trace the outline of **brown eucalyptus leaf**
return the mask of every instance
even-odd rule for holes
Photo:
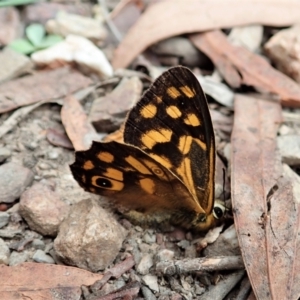
[[[236,228],[243,258],[252,287],[257,299],[297,299],[300,295],[299,282],[300,264],[299,249],[300,199],[296,199],[292,182],[287,176],[282,176],[283,172],[280,156],[276,150],[276,137],[278,127],[282,119],[281,112],[281,107],[279,103],[237,95],[235,99],[235,117],[231,143],[232,147],[232,191],[232,202]]]
[[[43,101],[44,102],[60,98],[90,86],[92,82],[89,78],[76,71],[69,68],[59,68],[59,69],[43,71],[39,71],[34,74],[6,82],[0,85],[0,113],[7,112],[19,107]]]
[[[76,151],[89,149],[93,140],[99,140],[98,136],[95,130],[91,124],[88,120],[86,115],[80,103],[74,96],[69,96],[65,98],[63,106],[61,112],[61,118],[66,132],[74,147]]]
[[[96,281],[101,279],[104,276],[100,274],[96,274],[77,268],[60,265],[56,265],[36,263],[29,262],[14,266],[0,265],[1,282],[0,289],[0,299],[12,300],[21,299],[33,299],[37,300],[48,299],[68,299],[73,300],[80,298],[82,285],[88,286],[92,285]]]
[[[266,1],[246,0],[242,1],[238,0],[209,0],[203,1],[187,0],[185,1],[176,1],[176,5],[173,1],[160,1],[150,6],[138,20],[130,29],[128,33],[120,44],[115,53],[112,64],[115,69],[127,67],[132,62],[135,57],[152,44],[169,37],[186,33],[190,33],[220,28],[225,28],[250,24],[259,24],[277,26],[287,26],[298,22],[300,18],[300,3],[296,0],[280,0]]]
[[[203,33],[190,35],[190,38],[197,48],[209,56],[225,79],[234,88],[240,87],[241,84],[251,85],[259,89],[263,89],[278,95],[279,95],[284,106],[300,107],[300,85],[289,77],[275,69],[262,57],[253,53],[244,47],[232,45],[228,40],[225,34],[218,30],[214,30]]]

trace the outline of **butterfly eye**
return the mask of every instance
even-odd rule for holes
[[[223,217],[225,212],[225,206],[223,204],[216,202],[214,207],[213,210],[213,216],[216,218],[214,219],[219,219]]]

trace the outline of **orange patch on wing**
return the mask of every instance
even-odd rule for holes
[[[120,181],[123,181],[123,172],[122,172],[119,170],[112,168],[107,168],[105,173],[103,173],[104,176],[110,178]]]
[[[144,118],[149,118],[147,119],[151,118],[155,117],[155,116],[157,112],[157,108],[156,106],[152,104],[149,104],[141,108],[140,113]]]
[[[99,152],[97,155],[98,159],[104,162],[109,163],[113,162],[114,158],[114,157],[111,153],[107,152]]]
[[[179,145],[178,147],[182,154],[185,155],[190,151],[191,146],[193,139],[191,136],[183,135],[185,136],[181,136],[179,140]]]
[[[162,97],[158,96],[156,96],[156,102],[159,103],[157,104],[162,103]]]
[[[180,91],[176,88],[173,86],[167,89],[167,94],[173,99],[175,99],[181,95]]]
[[[191,167],[191,160],[187,157],[185,157],[182,161],[180,165],[176,170],[177,172],[181,177],[183,181],[193,196],[194,198],[196,194],[196,193],[192,176]]]
[[[83,167],[83,169],[88,170],[90,170],[94,168],[95,167],[92,161],[90,160],[86,161],[85,160]]]
[[[136,170],[143,174],[147,174],[151,175],[152,174],[150,170],[142,163],[137,159],[132,156],[127,156],[126,158],[125,156],[125,161],[129,164]]]
[[[182,113],[181,112],[178,108],[178,107],[171,105],[172,106],[168,106],[166,109],[166,112],[171,118],[176,119],[180,117],[181,117]]]
[[[193,92],[189,86],[183,86],[181,87],[180,88],[180,89],[185,95],[186,96],[189,98],[193,98],[195,95],[194,90]]]
[[[144,179],[140,179],[139,181],[141,188],[149,194],[154,194],[155,190],[155,184],[153,180],[149,178],[142,178]]]
[[[169,142],[171,139],[172,135],[172,131],[168,129],[161,129],[159,130],[150,130],[141,136],[141,141],[148,149],[152,149],[157,143],[162,143]]]
[[[194,126],[195,127],[201,125],[201,122],[198,117],[194,114],[188,114],[186,118],[184,119],[184,123],[188,125]]]

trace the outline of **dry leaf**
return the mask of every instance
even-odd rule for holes
[[[92,141],[99,140],[99,138],[95,130],[92,125],[88,122],[87,117],[81,105],[77,99],[72,96],[70,96],[65,99],[61,112],[61,119],[67,134],[71,141],[76,151],[83,150],[87,150],[91,145]]]
[[[31,75],[17,79],[11,81],[0,85],[0,113],[6,112],[14,109],[18,107],[27,105],[43,101],[47,101],[57,99],[82,89],[92,84],[92,81],[78,72],[69,68],[61,68],[56,70],[36,72],[34,75]]]
[[[131,28],[128,33],[120,44],[115,53],[112,64],[115,69],[127,67],[132,62],[135,57],[152,44],[169,37],[186,33],[190,33],[220,28],[225,28],[250,24],[259,24],[277,26],[287,26],[298,22],[300,18],[300,2],[296,0],[284,0],[268,1],[246,0],[242,1],[238,0],[209,0],[203,1],[187,0],[185,1],[177,1],[175,6],[173,1],[161,1],[150,6],[146,11]]]
[[[251,85],[259,89],[263,89],[279,95],[283,105],[296,107],[300,107],[300,85],[282,73],[273,68],[266,60],[243,47],[232,45],[228,40],[225,34],[220,31],[216,30],[214,31],[210,31],[200,34],[191,35],[190,38],[195,45],[202,51],[209,56],[225,79],[231,86],[237,88],[242,84]]]
[[[78,268],[70,267],[59,265],[32,263],[24,263],[13,267],[4,265],[0,265],[1,282],[0,289],[0,299],[10,300],[29,299],[42,300],[49,299],[79,299],[81,294],[81,285],[91,286],[96,281],[102,279],[103,275],[99,274],[95,274]]]
[[[276,140],[277,130],[282,117],[280,104],[274,102],[237,95],[235,101],[235,117],[231,143],[232,147],[232,202],[236,228],[241,249],[248,275],[257,299],[297,299],[299,295],[299,263],[297,263],[300,259],[297,255],[297,245],[299,247],[299,214],[299,205],[294,202],[293,188],[291,182],[282,176],[282,167],[280,158],[276,150]]]

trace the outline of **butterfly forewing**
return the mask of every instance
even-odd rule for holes
[[[124,135],[124,142],[135,146],[141,149],[180,179],[184,185],[186,185],[194,200],[204,209],[207,214],[210,214],[213,206],[214,198],[215,145],[213,128],[207,103],[205,96],[196,77],[187,68],[181,67],[177,67],[169,70],[160,76],[137,104],[130,112],[125,124]]]

